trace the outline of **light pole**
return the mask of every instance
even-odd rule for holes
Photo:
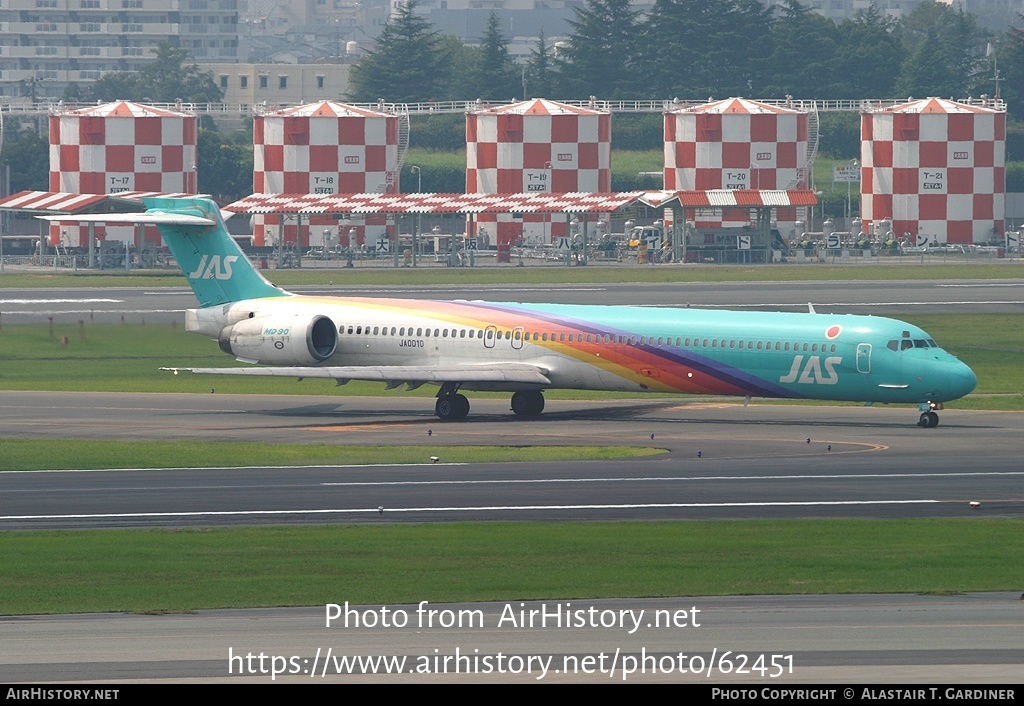
[[[543,240],[542,245],[545,247],[550,245],[549,225],[552,214],[548,213],[544,215],[543,225],[544,229]],[[543,168],[545,171],[545,190],[550,193],[552,189],[551,181],[552,179],[552,162],[546,161]]]
[[[421,213],[417,212],[415,220],[415,225],[412,237],[412,266],[416,268],[417,264],[418,237],[421,224]],[[413,165],[409,168],[417,175],[417,194],[422,193],[421,176],[421,167]]]
[[[849,220],[852,214],[851,188],[852,178],[852,174],[847,177],[848,190],[847,201],[847,220]],[[858,161],[855,157],[851,162],[851,164],[855,170],[858,165]]]

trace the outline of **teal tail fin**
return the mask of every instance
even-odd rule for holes
[[[186,198],[151,197],[143,199],[148,213],[159,212],[169,214],[196,216],[214,221],[214,225],[196,225],[157,223],[158,230],[190,284],[201,307],[206,307],[250,299],[286,296],[290,294],[267,281],[252,265],[227,231],[217,205],[209,199],[196,197]]]

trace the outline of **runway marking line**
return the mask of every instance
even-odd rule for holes
[[[381,507],[338,509],[300,510],[202,511],[139,513],[113,513],[49,515],[0,516],[0,521],[37,520],[110,519],[177,517],[273,516],[294,515],[357,514],[410,513],[423,512],[429,513],[468,512],[581,510],[666,509],[706,509],[711,508],[782,507],[885,505],[936,504],[941,501],[932,499],[912,500],[838,501],[720,503],[664,503],[630,504],[545,505],[531,506],[526,505],[492,506],[396,508],[384,508],[382,513]]]
[[[413,485],[468,485],[513,484],[581,483],[622,482],[695,481],[739,481],[747,483],[759,481],[780,480],[812,480],[916,478],[1006,475],[1024,475],[1024,472],[970,472],[965,474],[943,473],[917,474],[907,473],[877,474],[801,474],[754,476],[664,476],[563,478],[537,479],[441,480],[419,481],[414,480],[392,481],[370,481],[322,482],[321,486],[390,486]],[[952,500],[940,502],[969,502],[966,500]],[[980,501],[978,502],[997,502],[996,500]],[[1004,498],[1003,502],[1016,500]]]

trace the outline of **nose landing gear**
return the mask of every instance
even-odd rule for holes
[[[931,402],[920,404],[919,409],[922,413],[917,424],[921,428],[933,428],[937,426],[939,422],[939,417],[935,410],[943,410],[943,403]]]

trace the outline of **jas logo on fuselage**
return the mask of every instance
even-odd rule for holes
[[[792,366],[788,374],[779,378],[779,383],[788,383],[834,385],[840,381],[834,367],[842,362],[842,357],[827,357],[823,359],[819,356],[808,356],[798,355],[793,358]]]
[[[224,256],[222,261],[221,255],[203,255],[197,268],[186,276],[191,279],[208,279],[227,280],[232,277],[232,264],[240,258],[237,256]]]

